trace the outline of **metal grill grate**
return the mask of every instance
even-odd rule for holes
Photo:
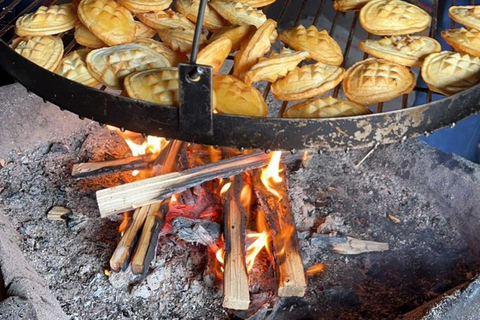
[[[0,7],[5,7],[0,13],[0,33],[2,49],[0,53],[6,55],[0,64],[20,82],[37,94],[61,107],[88,118],[148,134],[155,134],[173,138],[210,144],[269,149],[340,149],[370,146],[380,143],[390,143],[429,132],[451,123],[480,110],[475,97],[480,97],[480,89],[474,88],[457,95],[432,102],[432,92],[422,83],[418,84],[410,94],[406,94],[392,101],[368,107],[377,114],[372,115],[334,119],[280,119],[279,117],[288,106],[288,102],[282,102],[274,99],[270,92],[270,83],[262,86],[264,97],[272,111],[267,119],[221,115],[214,115],[214,136],[189,136],[179,131],[177,109],[122,97],[105,91],[105,86],[95,89],[85,87],[55,75],[32,64],[6,47],[12,41],[14,22],[21,16],[36,9],[43,1],[12,0],[8,5],[5,0],[0,0]],[[375,37],[358,27],[359,12],[342,13],[334,10],[331,1],[319,0],[278,0],[264,9],[267,15],[277,21],[280,30],[301,23],[306,25],[315,24],[319,29],[327,29],[329,33],[342,47],[344,60],[341,66],[347,69],[355,62],[367,57],[356,48],[356,40]],[[433,38],[436,34],[437,22],[438,0],[434,0],[431,14],[433,18],[429,33]],[[66,53],[77,47],[72,32],[62,34]],[[341,85],[327,93],[335,97],[343,97]],[[101,105],[100,110],[93,110],[87,103]],[[452,100],[456,100],[461,106],[452,109]],[[47,86],[43,77],[53,82]],[[278,43],[274,49],[280,50],[282,44]],[[437,111],[430,110],[435,103]],[[9,66],[10,62],[15,62],[17,66]],[[415,108],[411,108],[424,103],[428,104]],[[59,0],[54,0],[49,4],[56,4]],[[27,69],[19,71],[19,65]]]

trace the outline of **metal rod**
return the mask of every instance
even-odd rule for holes
[[[437,28],[438,16],[438,0],[434,0],[433,5],[433,10],[431,28],[429,33],[430,37],[435,38]],[[432,92],[429,88],[427,94],[427,103],[431,102],[432,100]],[[452,4],[454,4],[456,0],[452,0]]]
[[[73,38],[65,48],[64,51],[64,55],[66,55],[73,49],[76,44],[76,40],[74,39]]]
[[[287,0],[282,8],[282,9],[277,19],[277,23],[280,23],[283,18],[285,12],[287,7],[288,7],[291,1],[292,0]]]
[[[407,108],[408,98],[408,94],[404,94],[402,97],[402,109],[403,109]]]
[[[355,12],[349,32],[349,36],[347,42],[344,52],[344,59],[341,65],[342,68],[344,68],[346,64],[353,39],[359,16],[359,12]],[[340,85],[336,86],[334,91],[333,96],[335,99],[337,97],[340,89]]]
[[[22,0],[14,0],[13,2],[3,9],[0,13],[0,19],[2,19],[16,7]]]
[[[369,54],[365,52],[363,56],[363,60],[367,59],[369,56]],[[372,34],[370,33],[368,33],[367,39],[372,39]]]
[[[312,23],[312,25],[316,25],[318,22],[318,20],[323,9],[323,8],[325,1],[326,0],[322,0],[320,3],[316,13],[314,19]]]
[[[336,11],[335,15],[333,19],[331,27],[329,33],[330,36],[333,37],[338,19],[339,15],[339,11]]]
[[[196,62],[198,52],[199,42],[202,30],[203,20],[204,18],[207,1],[205,0],[200,0],[199,11],[198,9],[197,19],[194,36],[192,46],[190,61],[191,64],[195,64]]]
[[[307,0],[303,0],[302,4],[299,10],[295,20],[294,22],[294,26],[296,26],[298,23],[305,7]]]
[[[383,112],[383,106],[384,102],[380,102],[379,104],[378,102],[377,109],[377,113],[379,113]]]

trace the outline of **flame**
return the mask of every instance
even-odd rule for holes
[[[133,156],[143,155],[148,153],[151,154],[158,154],[168,142],[167,143],[166,139],[161,137],[147,136],[146,141],[143,141],[142,144],[138,144],[131,140],[132,139],[126,138],[125,140],[127,144],[131,150]]]
[[[104,273],[108,278],[111,274],[111,271],[107,269],[106,270],[105,268]]]
[[[152,136],[147,136],[147,139],[142,138],[140,134],[130,131],[123,131],[113,126],[107,125],[106,127],[110,130],[115,131],[123,138],[124,138],[131,151],[133,156],[136,156],[148,154],[159,154],[164,147],[169,143],[165,138]],[[134,176],[138,175],[140,171],[138,170],[133,170],[131,174]],[[134,140],[139,140],[139,139],[143,142],[139,143],[134,142]]]
[[[224,186],[223,184],[222,190],[221,188],[220,195],[222,195],[223,196],[229,189],[232,183],[231,182],[227,182]]]
[[[260,233],[252,233],[247,235],[247,238],[255,238],[254,242],[249,246],[248,247],[246,251],[246,257],[247,271],[250,272],[254,265],[255,259],[259,252],[267,245],[268,241],[268,232],[264,231]]]
[[[291,237],[295,229],[293,225],[287,224],[288,225],[284,225],[280,233],[276,236],[274,241],[276,241],[278,245],[275,247],[282,248],[276,253],[278,258],[282,259],[285,254],[285,251],[287,247],[291,240]]]
[[[307,276],[312,276],[325,270],[326,268],[326,266],[324,264],[318,263],[309,267],[306,271]]]
[[[279,174],[281,172],[280,167],[281,151],[273,151],[270,161],[267,167],[261,170],[261,180],[262,182],[269,192],[276,196],[279,199],[283,198],[281,196],[275,188],[275,184],[278,184],[283,181]]]
[[[272,234],[268,232],[268,227],[266,219],[265,214],[263,211],[259,211],[256,216],[256,229],[267,233],[267,235],[268,235]],[[265,248],[270,258],[271,256],[272,258],[272,253],[269,241],[266,241],[265,246]]]
[[[251,206],[252,198],[252,189],[251,185],[247,184],[242,188],[240,196],[240,200],[242,203],[248,215],[250,204]]]
[[[215,254],[218,261],[223,265],[224,263],[224,257],[225,253],[223,248],[219,248],[216,253],[217,254]]]
[[[174,204],[178,202],[178,196],[175,194],[174,193],[171,197],[170,202],[172,204]]]
[[[118,230],[121,235],[122,236],[123,236],[128,226],[130,220],[131,214],[130,212],[125,212],[122,217],[123,217],[122,220],[121,224],[119,226]]]
[[[262,249],[267,246],[268,242],[268,234],[265,230],[263,232],[247,234],[246,238],[256,239],[246,248],[246,260],[247,272],[251,271],[254,265],[255,259]],[[218,248],[215,254],[217,260],[221,265],[221,270],[223,273],[223,266],[225,262],[225,251],[223,247]]]

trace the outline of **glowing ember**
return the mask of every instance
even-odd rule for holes
[[[261,180],[267,190],[281,200],[281,196],[275,188],[275,184],[281,183],[283,179],[282,179],[279,174],[281,172],[280,167],[281,151],[273,151],[270,161],[267,167],[261,170]]]
[[[170,204],[172,205],[177,203],[178,201],[178,196],[175,194],[174,193],[171,197]]]
[[[326,266],[324,264],[318,263],[319,264],[315,264],[308,268],[306,271],[307,276],[312,276],[325,270]]]

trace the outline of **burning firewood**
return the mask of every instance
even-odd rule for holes
[[[289,202],[286,184],[285,173],[282,179],[278,174],[279,168],[275,169],[274,176],[267,176],[267,169],[262,169],[262,173],[258,170],[254,173],[253,180],[253,186],[262,210],[258,213],[263,215],[264,220],[273,234],[272,244],[275,255],[276,267],[278,279],[278,296],[283,297],[297,296],[301,297],[305,294],[306,288],[306,281],[302,259],[298,249],[298,242],[294,218],[291,209]]]
[[[133,274],[146,274],[149,266],[155,255],[159,234],[164,224],[165,216],[169,208],[169,201],[166,200],[162,202],[149,205],[149,208],[142,232],[139,239],[139,243],[131,261],[131,266]]]
[[[164,201],[164,204],[160,203],[152,204],[135,209],[132,222],[126,231],[118,245],[110,261],[110,268],[115,271],[123,270],[127,267],[129,260],[128,260],[135,247],[136,247],[132,260],[132,271],[135,273],[144,273],[148,268],[148,266],[153,258],[156,245],[159,233],[164,223],[164,219],[165,215],[168,210],[168,201]],[[161,154],[159,158],[159,162],[161,173],[166,173],[174,170],[176,166],[177,154],[185,143],[175,140],[170,142]],[[140,237],[138,234],[142,229]],[[138,239],[137,243],[134,242]]]
[[[127,170],[144,169],[152,166],[152,163],[156,161],[159,155],[153,154],[146,154],[148,155],[143,155],[128,157],[123,159],[119,159],[107,161],[97,162],[90,162],[84,163],[74,164],[71,173],[73,177],[84,177],[96,174],[105,173],[110,173],[117,170]]]
[[[124,270],[127,266],[127,260],[131,253],[135,244],[135,240],[138,232],[142,227],[145,221],[147,214],[150,208],[151,207],[147,206],[136,209],[133,215],[133,220],[131,224],[128,228],[118,244],[116,249],[113,254],[110,260],[110,266],[113,271],[119,271],[120,269]]]
[[[226,184],[222,190],[223,197],[225,250],[224,261],[224,292],[223,307],[238,310],[244,310],[248,309],[250,302],[248,282],[248,277],[246,265],[245,244],[245,220],[246,214],[240,199],[243,182],[241,174],[231,178],[232,181]]]
[[[158,176],[151,178],[122,185],[97,191],[97,201],[101,216],[106,217],[110,215],[120,213],[159,201],[189,188],[217,178],[225,178],[230,176],[239,174],[245,171],[262,167],[268,163],[269,155],[261,151],[256,151],[251,153],[230,158],[207,164],[199,167],[188,169],[182,172],[175,172]],[[302,156],[300,155],[288,155],[288,153],[282,153],[289,160]]]

